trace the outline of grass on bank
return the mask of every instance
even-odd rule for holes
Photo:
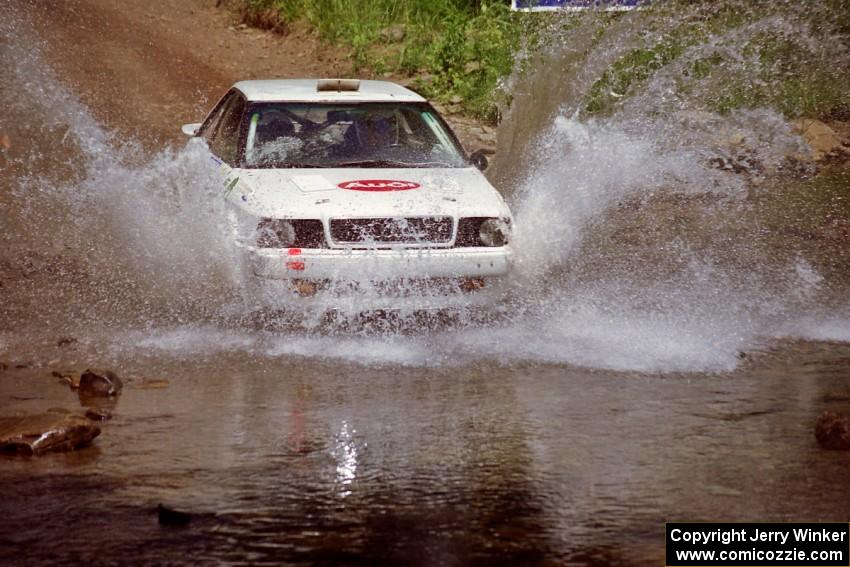
[[[684,0],[671,0],[647,12],[647,40],[613,63],[592,86],[585,108],[590,114],[607,115],[614,111],[621,100],[637,93],[656,72],[681,59],[691,47],[700,46],[706,55],[687,61],[676,81],[680,93],[701,102],[706,109],[724,114],[739,108],[771,107],[781,112],[788,118],[829,116],[850,111],[850,59],[834,56],[850,48],[850,0],[821,0],[815,3],[728,0],[724,2],[688,2]],[[773,16],[783,16],[784,25],[770,26],[743,39],[735,36],[744,28],[768,23]],[[672,29],[656,34],[653,29],[661,20],[680,19]]]
[[[429,98],[458,106],[468,113],[491,122],[497,120],[497,107],[493,96],[500,80],[511,73],[515,54],[523,40],[527,14],[512,13],[507,2],[493,0],[245,0],[243,14],[247,22],[261,27],[285,29],[287,25],[300,20],[306,21],[318,31],[323,40],[350,47],[355,70],[367,69],[378,75],[388,72],[414,77],[414,87]]]
[[[834,61],[823,46],[842,41],[850,51],[850,0],[821,0],[811,4],[788,0],[726,0],[720,1],[668,0],[652,4],[640,14],[645,29],[644,38],[607,68],[593,84],[583,106],[588,115],[607,116],[642,89],[655,74],[679,63],[676,82],[680,95],[699,102],[705,109],[725,113],[738,108],[773,107],[789,118],[835,116],[850,113],[850,63]],[[497,123],[499,103],[510,99],[510,93],[500,93],[499,85],[512,71],[520,49],[533,52],[555,15],[511,12],[508,0],[234,0],[241,4],[244,19],[252,25],[282,30],[296,21],[305,22],[317,31],[323,40],[349,48],[356,72],[366,70],[379,76],[385,72],[412,77],[414,87],[426,96],[489,122]],[[735,39],[736,31],[776,15],[800,25],[799,29],[768,28],[743,40]],[[601,15],[597,21],[601,32],[624,15]],[[730,50],[721,45],[714,50],[704,46],[728,35],[735,44]],[[807,38],[800,31],[804,28],[812,34]],[[701,46],[696,56],[690,48]]]

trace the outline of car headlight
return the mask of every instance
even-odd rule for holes
[[[296,238],[296,230],[291,221],[280,219],[264,219],[259,222],[256,232],[256,243],[258,247],[267,248],[286,248],[294,245]]]
[[[287,248],[291,247],[312,249],[327,247],[322,220],[316,219],[261,219],[256,227],[255,236],[256,246],[263,248]]]
[[[479,230],[479,239],[484,246],[493,247],[505,246],[509,242],[510,236],[510,227],[508,223],[501,219],[488,219],[481,223]]]

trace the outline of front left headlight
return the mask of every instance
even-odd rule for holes
[[[256,234],[256,243],[258,247],[265,248],[286,248],[294,245],[296,234],[295,228],[290,221],[282,219],[263,219],[258,223]]]
[[[506,220],[494,218],[488,219],[481,223],[479,230],[479,239],[484,246],[493,247],[499,247],[508,244],[510,237],[510,226]]]
[[[265,218],[260,220],[256,227],[255,234],[255,242],[257,247],[264,248],[286,248],[293,247],[310,249],[327,247],[322,220],[315,219],[277,219]]]

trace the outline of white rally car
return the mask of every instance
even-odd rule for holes
[[[182,130],[197,143],[205,143],[224,179],[224,194],[232,206],[237,243],[244,251],[245,271],[259,297],[273,298],[282,295],[310,297],[325,290],[368,284],[378,286],[384,295],[404,289],[407,297],[411,289],[463,294],[485,287],[487,279],[508,272],[512,254],[509,242],[512,220],[508,206],[479,170],[486,168],[486,158],[478,152],[468,157],[448,126],[426,100],[411,90],[383,81],[325,79],[321,80],[258,80],[235,83],[202,123],[185,125]]]

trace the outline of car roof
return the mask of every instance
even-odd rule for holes
[[[318,90],[319,79],[287,79],[285,80],[249,80],[237,82],[234,87],[243,93],[247,100],[259,102],[291,101],[296,102],[339,102],[343,101],[360,102],[378,101],[385,102],[425,102],[424,98],[413,91],[394,83],[386,81],[366,80],[359,81],[359,89],[338,91]]]

